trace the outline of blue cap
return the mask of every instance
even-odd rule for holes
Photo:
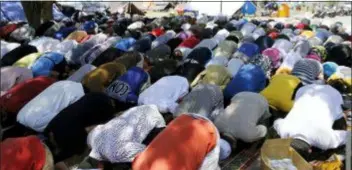
[[[338,65],[336,63],[332,62],[326,62],[323,64],[323,68],[324,74],[326,77],[329,77],[337,71],[337,69]]]

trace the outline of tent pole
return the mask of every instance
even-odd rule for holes
[[[222,0],[220,2],[220,14],[222,14]]]

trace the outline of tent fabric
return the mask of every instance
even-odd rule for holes
[[[4,17],[7,21],[27,21],[22,5],[20,1],[1,1],[0,3],[1,11]],[[1,19],[2,20],[3,20],[2,16]]]
[[[251,15],[255,14],[256,10],[256,6],[251,2],[250,1],[246,1],[244,5],[242,6],[241,11],[244,15],[245,14]]]

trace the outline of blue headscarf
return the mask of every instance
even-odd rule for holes
[[[62,54],[54,52],[48,52],[46,53],[45,53],[38,58],[31,67],[32,72],[34,77],[41,76],[49,76],[50,74],[50,73],[55,66],[56,65],[60,63],[64,60],[64,56]]]
[[[258,93],[265,88],[266,82],[266,76],[264,72],[261,67],[256,65],[250,64],[245,64],[247,65],[243,65],[233,79],[229,82],[224,90],[224,94],[225,100],[229,100],[238,93],[241,92],[247,91],[252,92],[256,92]]]
[[[136,41],[134,38],[128,37],[130,38],[125,38],[119,41],[115,46],[115,48],[122,50],[122,51],[127,52],[132,46]]]
[[[259,54],[260,52],[259,46],[257,44],[248,42],[246,42],[242,44],[238,50],[238,52],[240,52],[246,55],[247,57],[252,58]]]

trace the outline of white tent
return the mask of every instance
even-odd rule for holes
[[[184,6],[184,10],[193,10],[198,11],[199,14],[203,14],[202,13],[209,15],[215,16],[220,14],[228,16],[230,16],[232,15],[242,7],[245,2],[241,1],[241,2],[232,1],[228,0],[219,1],[215,2],[212,0],[201,0],[203,1],[197,0],[191,0]]]

